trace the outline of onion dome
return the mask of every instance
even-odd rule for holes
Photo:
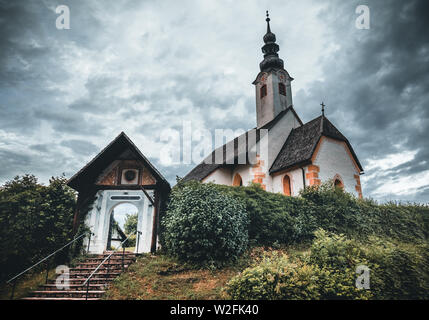
[[[279,50],[279,46],[275,43],[276,39],[275,34],[271,32],[270,25],[270,20],[268,10],[266,14],[267,16],[266,20],[267,24],[267,32],[263,38],[265,44],[262,48],[262,52],[264,53],[264,60],[260,64],[260,71],[267,71],[279,69],[284,69],[284,63],[282,59],[280,59],[277,53]]]

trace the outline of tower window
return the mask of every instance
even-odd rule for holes
[[[264,85],[260,88],[260,97],[261,99],[267,95],[267,87],[268,86]]]
[[[279,83],[279,91],[280,95],[286,96],[286,87],[283,83]]]

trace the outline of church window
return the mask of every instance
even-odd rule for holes
[[[286,96],[286,87],[283,83],[279,83],[279,91],[280,95]]]
[[[334,187],[339,189],[343,189],[344,188],[344,184],[343,183],[339,178],[335,178],[334,183]]]
[[[237,173],[234,177],[233,182],[233,186],[241,186],[243,185],[241,176]]]
[[[260,95],[261,99],[267,95],[267,87],[268,86],[264,85],[260,88]]]
[[[284,195],[289,196],[291,196],[291,190],[290,177],[287,175],[285,175],[283,179],[283,191]]]

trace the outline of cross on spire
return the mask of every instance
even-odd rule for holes
[[[270,23],[269,13],[267,9],[266,14],[267,19],[266,17],[267,27],[267,33],[271,33],[270,26],[269,21]]]
[[[322,106],[322,116],[324,116],[325,106],[324,102],[323,101],[320,105]]]

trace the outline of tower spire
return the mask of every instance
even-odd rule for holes
[[[257,127],[260,128],[278,116],[283,111],[292,105],[292,99],[291,82],[293,79],[285,69],[283,60],[278,57],[279,46],[276,42],[276,35],[272,32],[270,23],[271,19],[267,9],[265,18],[266,24],[266,33],[263,37],[264,45],[262,46],[263,58],[259,65],[260,71],[254,82],[256,93],[256,103]]]
[[[269,21],[270,23],[269,13],[267,9],[266,13],[267,19],[266,17],[267,27],[267,33],[271,33],[270,26]]]
[[[273,70],[284,69],[284,63],[282,59],[280,59],[277,53],[279,51],[279,47],[276,41],[276,37],[274,33],[272,33],[270,26],[270,20],[268,10],[266,12],[267,31],[263,38],[264,43],[265,43],[261,49],[264,54],[264,60],[260,64],[260,71],[268,71]]]

